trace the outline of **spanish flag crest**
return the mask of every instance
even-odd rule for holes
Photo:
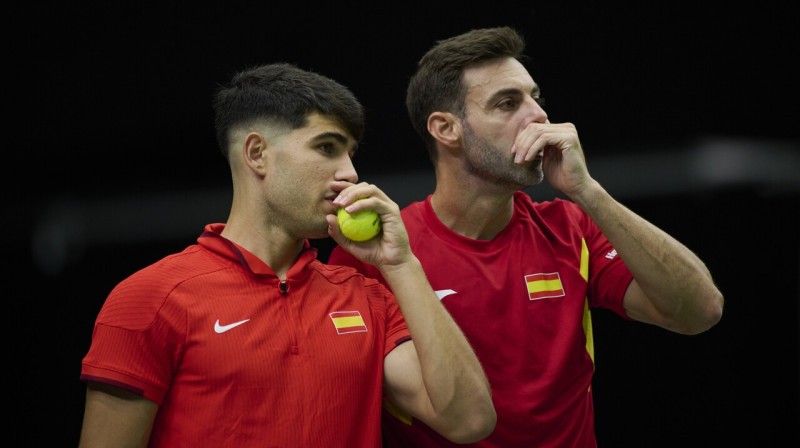
[[[559,272],[553,273],[542,273],[525,275],[525,279],[530,300],[536,300],[546,298],[556,298],[566,296],[561,282]]]
[[[330,313],[329,315],[337,332],[339,335],[351,333],[363,332],[367,332],[367,327],[359,311],[340,311]]]

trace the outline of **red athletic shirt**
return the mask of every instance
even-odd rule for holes
[[[574,203],[558,199],[551,202],[534,203],[523,191],[514,195],[514,214],[508,226],[491,241],[473,240],[454,233],[438,220],[428,200],[411,204],[401,212],[410,237],[412,250],[420,260],[433,288],[471,343],[488,376],[498,417],[496,428],[489,437],[474,445],[457,445],[450,443],[423,424],[388,408],[384,410],[384,437],[388,447],[478,446],[483,447],[596,447],[591,382],[594,369],[590,308],[601,307],[610,309],[626,318],[622,305],[623,294],[633,278],[605,237],[583,211]],[[353,265],[370,276],[381,278],[376,270],[359,262],[337,247],[329,257],[329,264]]]
[[[210,224],[195,244],[133,274],[113,289],[97,317],[90,348],[83,361],[81,379],[108,383],[131,391],[159,404],[150,442],[150,447],[380,447],[380,425],[384,356],[410,336],[395,298],[384,286],[345,267],[326,266],[316,259],[317,251],[306,242],[303,251],[282,282],[268,266],[246,250],[220,236],[224,224]]]

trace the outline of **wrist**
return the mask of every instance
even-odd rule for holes
[[[590,178],[576,189],[568,193],[568,198],[585,210],[586,210],[596,204],[601,197],[608,194],[605,190],[598,182],[591,178]]]

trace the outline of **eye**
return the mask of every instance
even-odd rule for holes
[[[545,98],[541,97],[533,97],[534,101],[541,107],[544,107],[545,103]]]
[[[516,99],[512,98],[506,98],[502,100],[497,104],[498,108],[502,110],[513,110],[517,108],[519,103]]]
[[[321,152],[329,155],[335,153],[336,149],[336,146],[332,143],[322,143],[316,146],[316,148]]]

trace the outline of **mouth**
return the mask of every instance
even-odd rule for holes
[[[338,209],[338,208],[333,202],[335,198],[339,195],[337,193],[333,193],[333,194],[325,196],[324,200],[327,206],[324,208],[326,208],[326,212],[330,214],[335,214]]]

